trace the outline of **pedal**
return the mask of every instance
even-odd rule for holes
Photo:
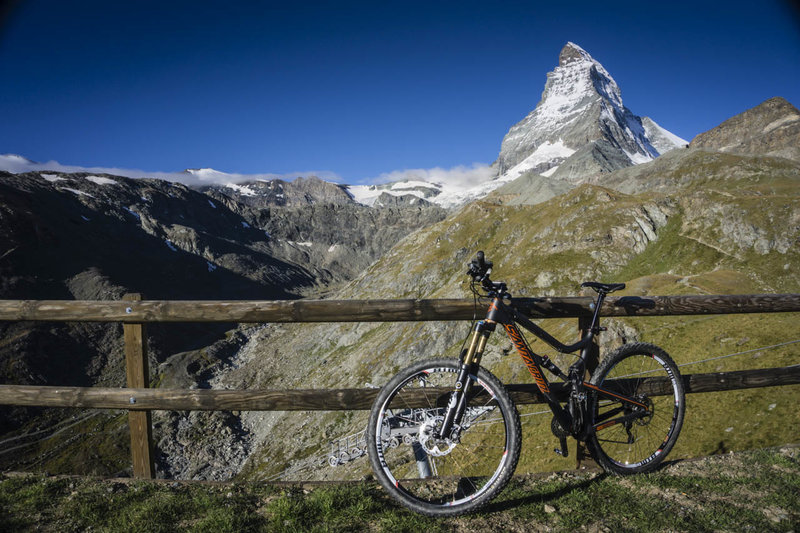
[[[560,448],[555,448],[554,451],[557,454],[563,457],[568,457],[569,453],[568,452],[567,442],[566,437],[560,437],[559,440]]]

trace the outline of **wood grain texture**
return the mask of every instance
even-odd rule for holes
[[[129,411],[129,423],[133,469],[133,474],[135,478],[153,479],[155,475],[154,455],[151,413],[147,411]],[[138,323],[124,323],[123,328],[127,384],[129,388],[149,388],[149,371],[145,325]],[[141,294],[127,294],[122,297],[127,302],[137,302],[142,300]]]
[[[148,323],[153,322],[229,322],[252,323],[279,322],[370,322],[470,320],[475,312],[472,300],[461,299],[407,300],[302,300],[280,301],[166,301],[150,300],[140,301],[0,300],[0,320]],[[699,295],[638,297],[630,296],[607,298],[601,310],[601,316],[653,316],[793,312],[800,312],[800,294],[756,294],[752,295]],[[532,318],[572,318],[590,315],[591,297],[516,298],[512,305]],[[480,304],[477,315],[482,316],[486,305]]]
[[[379,389],[330,389],[260,390],[251,391],[196,389],[189,390],[169,389],[31,386],[24,385],[0,385],[0,405],[8,405],[146,410],[239,410],[270,411],[369,410]],[[686,393],[699,393],[800,384],[800,365],[787,367],[715,373],[683,375]],[[535,384],[508,384],[507,388],[516,402],[523,404],[543,402]],[[651,378],[647,380],[647,391],[653,395],[672,394],[665,378]],[[554,383],[551,388],[553,393],[561,399],[565,399],[562,384]],[[426,406],[432,390],[428,389],[418,398],[419,406]],[[613,382],[608,382],[605,387],[614,390]],[[448,392],[444,389],[439,392],[445,396]]]

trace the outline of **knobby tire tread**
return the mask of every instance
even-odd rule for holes
[[[460,364],[459,360],[450,358],[440,358],[421,361],[399,372],[381,389],[371,409],[366,437],[368,454],[373,471],[380,483],[393,499],[403,506],[421,514],[432,517],[452,517],[476,511],[492,501],[510,480],[518,464],[521,448],[521,423],[516,407],[502,382],[482,366],[478,371],[476,376],[491,388],[502,408],[509,416],[504,418],[505,427],[509,437],[508,451],[505,470],[487,491],[471,502],[452,507],[430,504],[413,499],[393,486],[385,475],[378,458],[376,440],[376,427],[381,408],[389,397],[410,377],[427,368],[446,367],[459,368]]]
[[[660,347],[647,343],[630,343],[623,345],[603,359],[593,374],[590,383],[601,386],[608,372],[619,363],[631,356],[655,354],[667,364],[673,372],[673,377],[671,381],[679,397],[679,405],[677,419],[675,426],[671,428],[668,440],[664,445],[660,454],[652,461],[634,468],[624,467],[612,461],[599,444],[596,434],[589,438],[586,444],[595,461],[608,473],[616,475],[629,475],[650,472],[656,469],[669,453],[674,446],[681,431],[686,409],[685,392],[682,379],[677,366],[671,357]],[[593,393],[588,412],[593,413],[598,400],[597,395]]]

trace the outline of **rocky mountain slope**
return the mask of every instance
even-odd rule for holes
[[[623,103],[619,86],[604,67],[576,44],[568,43],[559,54],[559,66],[547,75],[547,82],[540,101],[530,114],[511,128],[503,140],[496,165],[500,174],[507,174],[514,177],[528,171],[575,182],[591,174],[611,171],[647,161],[687,143],[660,127],[652,119],[635,116]]]
[[[3,297],[117,298],[124,290],[140,290],[150,297],[290,298],[326,287],[326,281],[348,281],[329,294],[337,298],[426,298],[467,296],[463,265],[480,248],[495,262],[496,278],[508,281],[515,296],[574,295],[581,281],[593,279],[628,282],[627,294],[800,292],[800,163],[781,156],[720,151],[712,146],[673,150],[647,163],[598,174],[579,185],[556,176],[567,160],[549,178],[528,172],[493,195],[450,213],[402,199],[392,206],[370,208],[349,202],[325,185],[305,183],[323,192],[293,193],[283,206],[274,185],[249,206],[235,187],[210,189],[207,194],[157,180],[128,180],[111,176],[42,173],[0,176],[0,263]],[[457,353],[470,325],[433,323],[222,326],[229,331],[197,336],[195,331],[153,328],[152,385],[169,388],[315,388],[379,386],[406,364],[423,358]],[[313,413],[158,412],[154,414],[159,473],[165,476],[203,479],[301,477],[335,478],[363,476],[369,469],[363,460],[328,469],[318,466],[333,441],[364,430],[365,412]],[[689,373],[796,364],[791,347],[765,348],[797,335],[792,316],[755,316],[610,320],[601,345],[605,351],[627,339],[661,343]],[[48,328],[3,324],[0,356],[9,382],[121,385],[121,354],[118,327]],[[689,407],[703,405],[696,418],[689,417],[675,457],[791,441],[798,423],[796,388],[784,387],[765,395],[748,391],[691,398]],[[111,415],[82,422],[81,431],[31,458],[31,464],[74,472],[79,460],[102,473],[126,469],[124,421]],[[530,451],[523,456],[520,471],[564,467],[564,460],[553,456],[549,420],[534,409],[522,408]],[[746,146],[791,146],[791,110],[776,114],[768,107],[728,122],[738,129],[741,120],[781,134]],[[501,334],[494,336],[483,362],[502,379],[512,383],[530,379]],[[547,327],[563,339],[575,338],[575,322],[550,322]],[[714,136],[723,148],[734,135],[726,125]],[[16,429],[24,416],[16,411],[4,421]],[[745,356],[718,361],[712,357],[739,352]],[[322,203],[330,191],[343,202]],[[153,289],[136,287],[141,280],[154,283]],[[567,56],[565,65],[586,60]],[[569,359],[553,354],[560,365]]]
[[[286,181],[281,179],[250,181],[220,185],[210,185],[198,187],[199,191],[225,202],[232,200],[240,204],[251,207],[288,206],[299,206],[319,204],[328,204],[345,205],[353,203],[351,195],[347,193],[346,187],[312,177],[300,177],[292,181]]]
[[[19,174],[0,172],[0,299],[118,299],[126,292],[142,292],[147,299],[293,299],[309,293],[317,294],[353,277],[402,237],[417,228],[441,220],[446,213],[436,206],[398,204],[377,210],[357,204],[339,188],[313,177],[284,187],[286,200],[266,208],[268,197],[250,205],[238,201],[243,197],[212,190],[205,194],[176,183],[150,179],[132,179],[104,174],[35,172]],[[0,323],[0,378],[3,382],[60,385],[125,384],[119,324],[54,324]],[[152,325],[150,344],[151,364],[156,365],[176,353],[204,348],[223,336],[232,325]],[[0,418],[0,432],[28,423],[33,409],[4,409]]]
[[[3,293],[7,298],[24,294],[30,297],[70,297],[65,281],[93,266],[117,286],[149,291],[152,298],[176,297],[180,294],[193,294],[198,298],[219,296],[223,292],[244,295],[260,286],[263,297],[286,295],[285,287],[311,286],[315,279],[304,268],[284,262],[270,254],[266,245],[269,240],[262,229],[250,226],[240,214],[200,193],[178,184],[155,180],[139,180],[103,175],[33,173],[18,175],[3,173],[0,177],[2,192],[4,262]]]
[[[692,140],[690,147],[694,148],[715,150],[729,153],[750,154],[781,157],[800,162],[800,146],[797,141],[800,136],[800,111],[783,98],[777,97],[768,100],[759,105],[724,122],[715,128],[699,135]]]
[[[17,175],[2,173],[0,177],[0,297],[15,299],[119,299],[125,292],[140,292],[149,299],[294,298],[317,285],[317,278],[306,268],[280,258],[270,251],[265,232],[248,224],[240,215],[185,186],[157,180],[135,180],[104,175],[33,173]],[[2,382],[62,385],[125,384],[119,324],[5,323],[0,324],[0,365]],[[154,362],[172,353],[209,344],[229,327],[222,324],[209,327],[182,325],[166,328],[153,326],[150,347]],[[25,421],[34,410],[2,409],[0,428],[7,429]]]
[[[495,261],[495,277],[508,281],[515,296],[574,295],[581,281],[592,279],[628,282],[627,295],[800,292],[800,187],[800,165],[784,158],[745,156],[691,149],[676,151],[650,163],[608,174],[607,184],[636,182],[636,171],[642,185],[629,192],[587,183],[540,205],[507,205],[489,200],[472,203],[441,222],[409,235],[338,293],[336,298],[466,297],[464,265],[478,248]],[[282,388],[358,387],[384,383],[398,369],[422,358],[456,354],[469,329],[467,324],[398,324],[268,325],[247,333],[247,342],[239,341],[230,363],[220,363],[214,386]],[[797,363],[791,347],[768,347],[797,337],[792,317],[783,315],[676,317],[608,320],[609,332],[603,335],[601,348],[604,352],[626,339],[653,342],[664,346],[688,373],[787,365]],[[249,453],[240,455],[240,476],[261,479],[284,475],[321,478],[365,475],[369,469],[363,461],[321,470],[313,461],[341,437],[358,434],[366,421],[364,413],[242,413],[237,422],[243,429],[239,436],[217,442],[217,450],[245,440]],[[755,390],[691,396],[686,428],[675,452],[676,458],[796,439],[790,428],[800,422],[795,406],[800,396],[795,387],[773,388],[767,398]],[[526,411],[525,437],[532,449],[522,457],[521,469],[563,468],[568,462],[553,455],[548,416],[539,416],[535,406]],[[530,381],[524,368],[502,335],[494,336],[483,362],[506,382]],[[209,463],[208,448],[164,448],[165,465],[170,465],[169,454],[191,458],[190,463],[201,465]],[[547,326],[563,339],[575,338],[575,322],[549,321]],[[199,414],[188,417],[195,426],[215,425],[214,418]],[[193,470],[167,467],[171,474],[184,474]],[[569,357],[550,354],[560,364],[568,364]],[[548,348],[534,342],[534,349],[548,353]],[[717,361],[717,355],[743,354]],[[160,427],[168,433],[171,422]]]

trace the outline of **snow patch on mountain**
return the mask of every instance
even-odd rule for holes
[[[664,129],[651,120],[638,117],[624,106],[619,86],[607,70],[587,52],[575,43],[569,42],[560,53],[558,66],[548,74],[544,90],[536,107],[523,120],[511,127],[504,139],[495,166],[502,177],[510,173],[517,176],[531,171],[547,176],[553,175],[564,161],[592,142],[605,142],[618,151],[616,166],[644,163],[675,147],[685,145],[685,141]],[[598,167],[608,172],[607,161],[597,165],[589,163],[569,166],[573,169],[584,168],[586,172],[597,171]],[[583,150],[582,158],[591,157],[592,152]]]
[[[256,196],[258,193],[248,185],[241,185],[234,183],[229,182],[224,184],[224,187],[231,189],[235,191],[239,194],[243,196]],[[264,181],[263,179],[258,181]]]
[[[481,191],[491,182],[496,179],[496,170],[487,165],[477,163],[470,166],[458,166],[447,169],[439,167],[428,169],[405,169],[382,174],[372,180],[374,185],[348,185],[346,190],[357,203],[372,206],[380,195],[385,193],[395,196],[412,195],[444,207],[453,207],[489,194]]]
[[[358,203],[369,206],[373,205],[375,201],[383,191],[378,189],[377,185],[354,185],[346,187],[346,190],[354,200]]]
[[[59,190],[65,190],[71,192],[76,195],[79,196],[84,196],[92,198],[95,198],[95,196],[89,193],[87,193],[83,191],[72,188],[64,187],[65,188]]]
[[[545,172],[553,173],[558,165],[552,166],[549,164],[556,161],[562,161],[574,154],[576,150],[565,145],[562,139],[559,138],[555,143],[547,141],[537,147],[535,151],[521,162],[516,165],[504,173],[504,180],[507,181],[515,179],[526,172],[534,169],[546,162],[551,168]]]
[[[658,125],[655,121],[648,117],[642,117],[642,124],[647,138],[648,138],[655,149],[661,154],[671,150],[677,147],[683,147],[689,144],[689,142]]]
[[[139,221],[141,221],[141,217],[140,214],[127,207],[124,207],[123,205],[123,209]]]
[[[86,177],[87,180],[100,185],[116,185],[117,181],[107,177],[97,176],[92,175]]]

